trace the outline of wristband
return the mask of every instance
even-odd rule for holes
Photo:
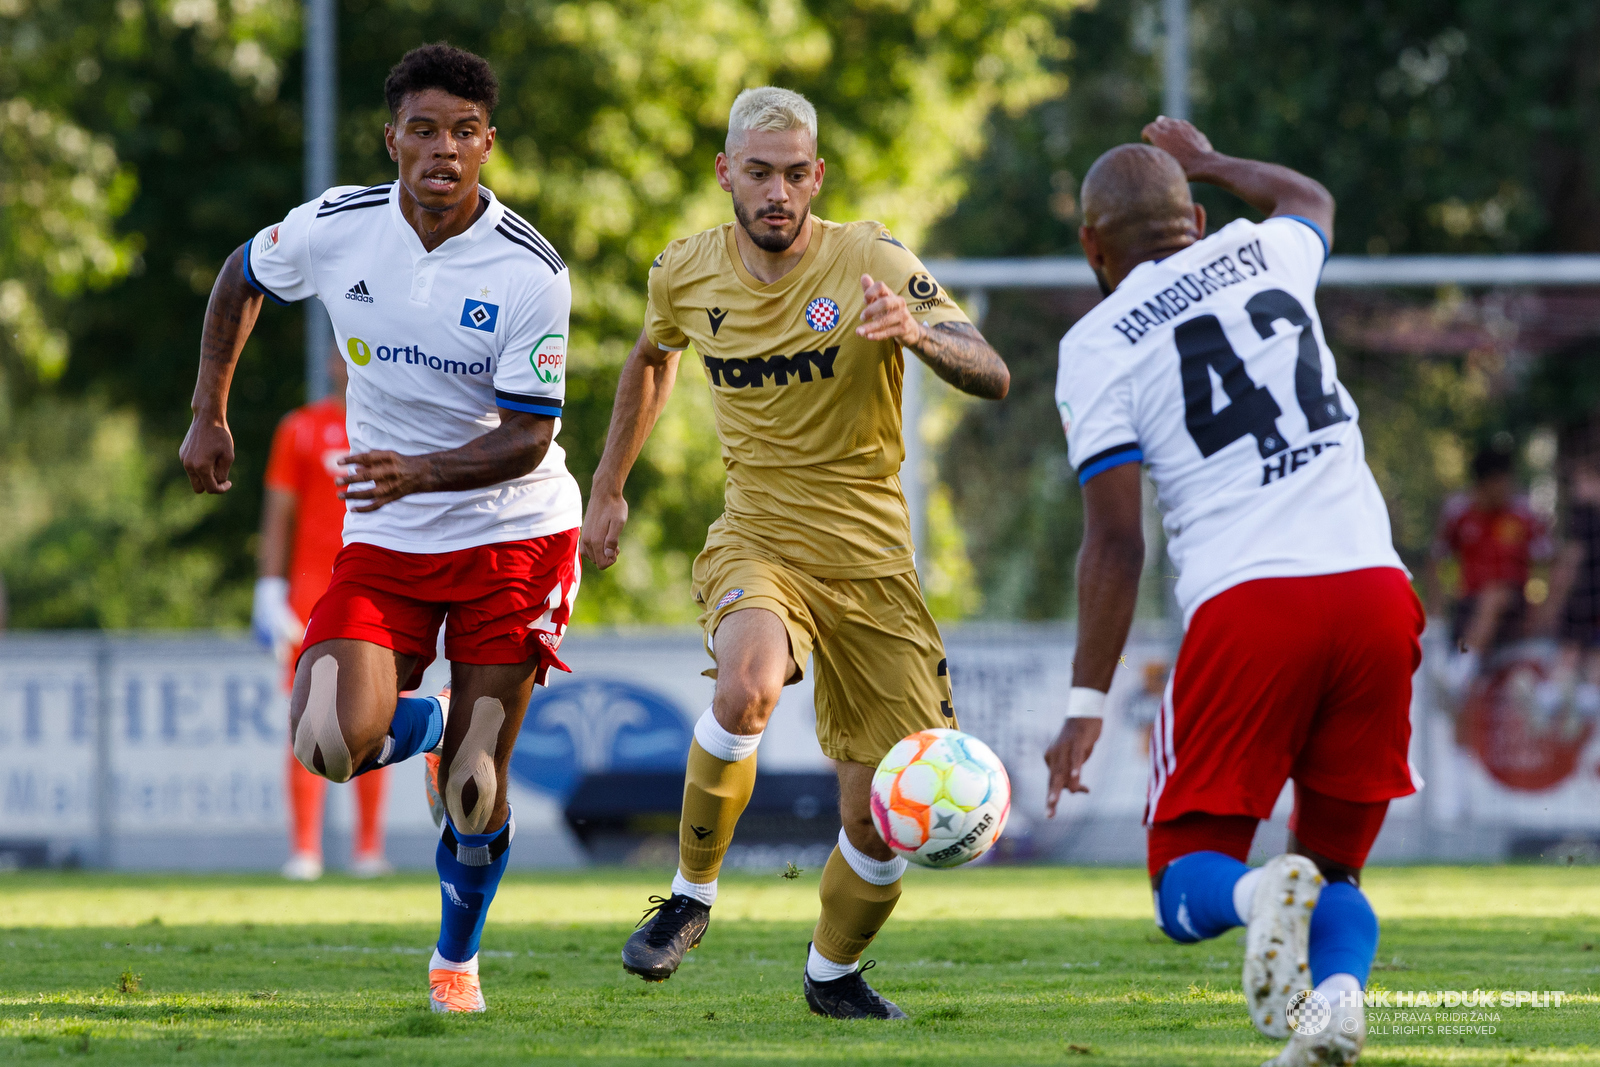
[[[1107,693],[1085,687],[1071,687],[1069,694],[1066,715],[1066,719],[1085,718],[1101,718]]]

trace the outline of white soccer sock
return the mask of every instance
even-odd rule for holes
[[[1248,871],[1237,880],[1232,891],[1232,901],[1235,912],[1243,924],[1248,925],[1256,886],[1262,875],[1265,868],[1257,867]]]
[[[680,870],[675,873],[671,888],[673,894],[687,896],[700,902],[709,907],[714,905],[718,892],[718,881],[714,879],[707,883],[697,883],[689,882]]]
[[[908,860],[899,857],[880,861],[869,857],[854,847],[849,840],[842,827],[838,839],[838,846],[848,865],[865,881],[874,885],[889,885],[901,878],[908,866]]]
[[[838,963],[820,955],[814,944],[810,946],[806,970],[807,975],[815,981],[824,982],[838,979],[856,971],[859,963]]]
[[[475,975],[479,973],[478,955],[476,954],[468,961],[458,962],[445,959],[435,947],[429,966],[430,971],[440,969]]]
[[[1334,1007],[1341,1006],[1341,995],[1352,995],[1359,999],[1362,987],[1356,976],[1346,973],[1338,973],[1329,976],[1316,986],[1315,991],[1322,996]]]
[[[763,734],[737,735],[729,732],[718,723],[711,708],[708,708],[697,722],[694,731],[694,738],[707,753],[726,762],[739,762],[754,754],[759,746]]]

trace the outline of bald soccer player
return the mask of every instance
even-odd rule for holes
[[[1407,759],[1412,674],[1419,661],[1423,614],[1392,544],[1386,508],[1366,463],[1355,404],[1338,380],[1313,299],[1333,233],[1334,201],[1319,183],[1284,167],[1223,156],[1188,122],[1162,118],[1144,128],[1145,145],[1123,145],[1101,156],[1084,180],[1081,242],[1107,297],[1061,341],[1057,400],[1086,505],[1085,537],[1078,564],[1079,629],[1065,725],[1048,752],[1051,814],[1063,789],[1084,793],[1079,774],[1100,732],[1102,705],[1129,630],[1143,561],[1140,465],[1156,485],[1186,630],[1154,731],[1145,822],[1157,924],[1173,940],[1191,944],[1246,925],[1243,986],[1252,1020],[1263,1034],[1290,1040],[1273,1066],[1353,1063],[1364,1045],[1363,989],[1377,948],[1378,921],[1359,887],[1361,871],[1390,800],[1416,791]],[[1296,798],[1287,853],[1253,870],[1244,863],[1255,831],[1291,778]],[[1205,238],[1205,211],[1190,200],[1190,180],[1228,189],[1268,218],[1236,222]]]
[[[905,860],[894,856],[872,826],[870,780],[880,758],[907,733],[957,724],[941,638],[916,582],[908,512],[898,475],[904,456],[899,399],[907,361],[913,354],[956,389],[998,400],[1010,385],[1006,366],[914,255],[877,222],[832,223],[809,213],[824,180],[814,107],[797,93],[767,86],[741,93],[732,105],[726,150],[715,159],[718,181],[731,197],[735,220],[670,244],[651,267],[646,325],[623,369],[604,454],[597,468],[582,537],[583,550],[602,569],[615,564],[627,511],[622,485],[672,389],[682,352],[692,345],[707,377],[727,475],[726,505],[693,566],[693,587],[716,677],[714,700],[695,728],[687,764],[677,877],[622,952],[625,969],[650,981],[668,979],[707,929],[721,863],[755,783],[757,745],[784,688],[814,670],[817,739],[837,768],[843,829],[821,877],[821,913],[802,979],[811,1011],[836,1018],[904,1019],[904,1013],[865,983],[858,961],[899,900]]]

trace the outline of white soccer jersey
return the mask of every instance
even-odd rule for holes
[[[385,449],[410,456],[459,448],[500,425],[496,407],[560,417],[564,398],[570,292],[569,272],[548,241],[483,188],[488,207],[470,228],[428,252],[399,210],[397,182],[368,188],[337,187],[260,232],[246,248],[245,273],[249,281],[278,304],[318,296],[326,306],[349,371],[347,427],[352,454]],[[347,511],[343,539],[406,552],[435,553],[556,533],[581,525],[581,500],[577,485],[565,468],[563,450],[553,442],[539,467],[526,476],[479,489],[409,495],[372,512]]]
[[[1355,404],[1338,379],[1313,299],[1328,249],[1319,227],[1299,217],[1277,217],[1258,224],[1240,220],[1164,260],[1142,263],[1099,305],[1076,324],[1061,341],[1056,397],[1080,484],[1123,462],[1147,464],[1178,575],[1176,595],[1187,623],[1201,602],[1235,585],[1258,578],[1320,575],[1378,566],[1400,567],[1384,502],[1366,462]]]

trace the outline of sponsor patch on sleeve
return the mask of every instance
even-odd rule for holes
[[[536,374],[543,383],[554,384],[562,381],[564,374],[566,339],[562,334],[546,334],[536,345],[530,354],[530,361]]]
[[[731,604],[744,595],[745,590],[741,588],[735,588],[724,594],[717,602],[714,610],[719,610]]]
[[[274,225],[269,229],[263,230],[258,237],[255,248],[256,254],[265,254],[275,247],[279,240],[280,225]]]

